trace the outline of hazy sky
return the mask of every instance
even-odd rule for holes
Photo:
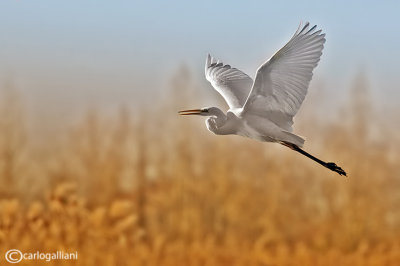
[[[157,97],[159,92],[166,89],[169,78],[183,61],[190,66],[201,88],[210,89],[203,78],[205,56],[209,52],[213,55],[253,76],[256,68],[291,37],[300,22],[308,20],[322,28],[328,36],[322,59],[313,78],[324,83],[329,93],[343,100],[353,76],[363,69],[368,75],[373,94],[386,104],[398,104],[400,78],[399,71],[400,49],[400,1],[333,1],[326,3],[322,1],[198,1],[101,1],[1,0],[0,5],[0,76],[1,80],[12,79],[19,89],[25,92],[33,107],[63,107],[65,111],[82,105],[126,103],[132,105]]]

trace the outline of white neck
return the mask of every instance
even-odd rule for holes
[[[224,130],[224,126],[227,124],[228,118],[220,109],[216,108],[212,108],[211,110],[210,108],[208,115],[210,116],[206,121],[206,125],[209,131],[210,131],[216,134],[221,135],[232,134],[225,131],[227,130]]]

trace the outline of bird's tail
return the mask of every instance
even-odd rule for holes
[[[325,167],[341,175],[347,176],[346,172],[340,167],[335,164],[336,163],[330,162],[325,162],[317,158],[303,150],[298,146],[292,143],[286,142],[284,141],[279,143],[290,148],[311,159]]]
[[[303,147],[305,140],[305,139],[297,135],[287,131],[282,130],[282,132],[285,136],[286,141],[285,142],[289,143],[294,144],[299,147]]]

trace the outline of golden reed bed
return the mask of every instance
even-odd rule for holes
[[[324,158],[335,161],[348,172],[349,178],[343,178],[288,150],[273,144],[263,144],[237,137],[220,138],[208,134],[199,121],[180,120],[175,114],[176,104],[150,112],[122,109],[118,116],[108,116],[92,110],[77,124],[67,125],[65,130],[57,135],[50,133],[39,141],[26,130],[26,124],[17,105],[5,100],[2,104],[0,143],[1,180],[0,199],[0,265],[7,265],[4,255],[7,250],[16,249],[26,252],[78,252],[79,260],[21,261],[21,265],[270,265],[400,265],[400,196],[399,154],[400,142],[394,127],[378,127],[379,119],[370,120],[363,116],[363,108],[370,109],[368,105],[352,103],[358,109],[348,109],[342,120],[324,123],[303,120],[299,131],[307,136],[309,141],[304,148]],[[159,113],[171,113],[170,119],[161,119]]]

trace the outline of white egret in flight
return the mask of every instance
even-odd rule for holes
[[[245,73],[221,62],[208,55],[205,66],[205,77],[223,97],[230,108],[225,115],[219,108],[213,107],[180,111],[180,115],[193,115],[210,116],[205,122],[208,130],[218,135],[234,134],[266,142],[274,142],[279,143],[310,158],[325,167],[342,175],[347,175],[344,170],[332,162],[324,162],[301,149],[305,141],[302,137],[292,133],[293,118],[298,111],[304,99],[315,68],[320,60],[325,41],[325,36],[320,30],[316,30],[317,26],[310,27],[308,21],[304,26],[300,25],[296,32],[286,45],[279,50],[268,60],[258,68],[254,81]]]

